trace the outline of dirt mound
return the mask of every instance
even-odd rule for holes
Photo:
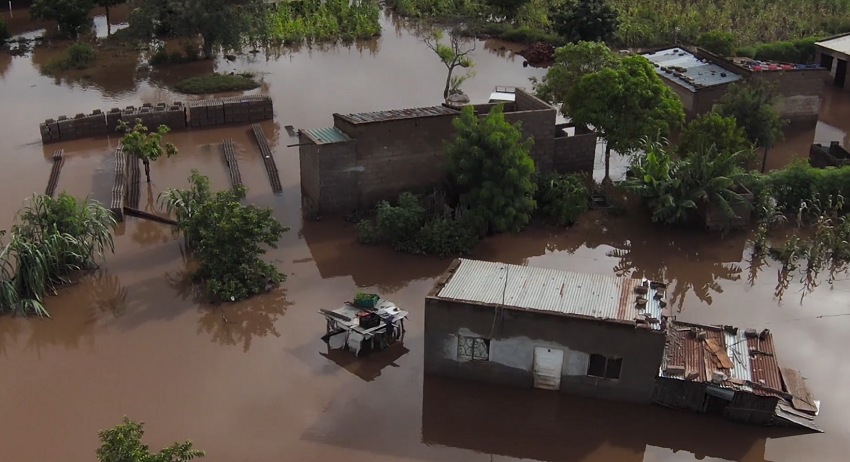
[[[518,53],[525,58],[529,65],[534,66],[542,66],[550,64],[554,61],[554,56],[555,48],[550,44],[541,41],[534,44]]]

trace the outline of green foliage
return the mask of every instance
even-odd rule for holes
[[[518,231],[528,223],[535,206],[533,196],[536,186],[533,181],[534,163],[529,154],[534,139],[522,140],[518,124],[512,125],[505,119],[501,105],[495,105],[483,119],[476,116],[471,106],[465,106],[453,123],[456,130],[455,138],[446,146],[450,169],[456,183],[465,190],[460,199],[463,206],[468,208],[468,219],[477,229],[495,232]]]
[[[151,453],[148,446],[140,442],[144,434],[144,422],[135,422],[124,416],[122,423],[113,428],[100,431],[98,435],[101,445],[96,451],[97,461],[102,462],[187,462],[195,458],[200,458],[205,455],[203,451],[194,449],[190,440],[182,443],[176,442],[169,446],[165,447],[157,453]]]
[[[754,59],[768,61],[775,61],[791,63],[812,63],[815,58],[816,50],[815,43],[822,37],[808,37],[789,41],[782,41],[764,44],[757,46],[752,56]]]
[[[701,147],[714,144],[717,152],[723,152],[752,151],[752,144],[748,141],[742,128],[738,126],[734,118],[721,116],[715,113],[706,113],[698,116],[685,125],[680,134],[677,152],[680,157],[687,157],[689,153],[699,151]]]
[[[466,31],[482,35],[516,43],[531,44],[538,42],[545,42],[557,47],[565,45],[565,41],[559,36],[537,29],[526,26],[512,26],[508,24],[500,23],[489,23],[471,31]]]
[[[4,18],[0,16],[0,44],[2,44],[5,40],[9,38],[10,36],[9,30]]]
[[[442,19],[457,18],[470,18],[479,16],[482,9],[482,3],[476,0],[391,0],[387,3],[391,6],[403,17],[418,18]]]
[[[286,278],[272,265],[264,262],[260,257],[266,253],[266,247],[276,248],[276,243],[289,228],[282,225],[273,217],[271,208],[259,208],[253,205],[242,205],[240,201],[245,198],[246,189],[242,186],[232,189],[210,193],[208,178],[194,170],[189,178],[190,190],[169,189],[160,195],[159,202],[170,213],[175,212],[178,221],[177,230],[183,232],[188,248],[199,265],[192,277],[201,282],[205,290],[214,300],[225,301],[241,300],[266,291],[272,285],[282,281]]]
[[[380,25],[379,21],[380,9],[373,0],[328,0],[323,2],[319,0],[298,0],[290,2],[277,3],[274,8],[267,9],[263,17],[264,24],[263,31],[265,38],[289,44],[298,44],[304,41],[323,42],[348,41],[356,39],[367,39],[380,33]]]
[[[642,56],[632,55],[622,59],[620,65],[615,68],[608,67],[581,77],[567,94],[569,113],[576,124],[593,127],[607,141],[606,152],[606,170],[605,179],[609,178],[610,151],[614,150],[624,155],[635,150],[645,137],[666,136],[669,131],[683,122],[684,114],[681,102],[675,93],[663,83],[650,62]]]
[[[435,255],[442,258],[451,255],[468,254],[478,241],[478,234],[459,211],[454,211],[444,205],[435,206],[433,210],[428,210],[419,196],[407,192],[400,195],[395,206],[384,200],[376,206],[376,226],[370,220],[361,220],[356,226],[359,243],[374,244],[381,242],[388,242],[394,250],[415,254]]]
[[[119,121],[118,130],[127,132],[122,138],[121,142],[123,146],[124,152],[131,154],[142,160],[145,166],[145,171],[148,183],[150,180],[150,162],[155,161],[163,155],[170,156],[177,154],[177,148],[171,143],[162,144],[162,137],[171,130],[166,125],[160,125],[155,132],[149,133],[147,128],[142,123],[140,119],[137,119],[132,129],[123,121]]]
[[[0,313],[12,312],[24,315],[35,314],[42,316],[49,316],[43,305],[46,296],[54,292],[57,285],[67,282],[66,276],[74,271],[93,268],[97,259],[102,257],[107,250],[113,251],[112,231],[117,224],[110,211],[94,200],[77,201],[73,196],[62,193],[56,198],[34,194],[29,204],[18,212],[19,225],[13,227],[9,241],[3,245],[0,254]]]
[[[538,212],[547,220],[561,226],[571,225],[576,222],[581,213],[589,210],[589,191],[580,176],[576,174],[552,174],[543,176],[538,180],[536,199]]]
[[[653,221],[670,224],[686,222],[691,219],[700,206],[714,205],[724,212],[730,218],[736,216],[732,208],[745,202],[737,188],[747,180],[748,174],[739,166],[748,153],[744,151],[733,153],[716,151],[715,146],[702,147],[683,160],[672,160],[666,148],[661,143],[644,141],[642,148],[644,153],[633,158],[631,169],[635,175],[622,183],[623,188],[641,197],[650,209]]]
[[[571,42],[590,41],[606,42],[613,37],[617,29],[619,22],[617,10],[613,8],[604,0],[569,0],[564,4],[555,6],[551,15],[552,29],[559,35]]]
[[[173,34],[187,36],[200,35],[203,41],[202,49],[206,58],[211,59],[215,54],[216,48],[239,49],[249,40],[258,38],[262,31],[264,13],[270,7],[260,0],[150,0],[141,3],[133,11],[128,21],[135,34],[147,37]]]
[[[193,62],[200,60],[200,54],[197,45],[190,41],[185,43],[183,47],[185,54],[181,54],[179,51],[167,52],[164,46],[157,47],[151,56],[148,61],[151,66],[158,66],[172,64],[177,64]]]
[[[570,114],[568,95],[577,82],[585,75],[607,68],[616,68],[620,62],[620,57],[609,49],[605,44],[597,42],[579,42],[566,45],[556,49],[554,62],[549,68],[545,76],[539,81],[531,78],[536,96],[551,103],[561,104],[561,111],[566,115]]]
[[[174,89],[180,93],[196,95],[235,91],[244,91],[254,89],[261,85],[254,79],[252,74],[212,74],[210,75],[194,77],[182,80],[175,85]]]
[[[700,47],[713,53],[720,56],[727,57],[732,56],[735,51],[735,34],[728,32],[715,30],[700,34],[697,40],[696,44]]]
[[[51,61],[47,66],[47,70],[51,71],[56,70],[67,70],[74,69],[81,70],[90,67],[96,59],[95,49],[87,43],[75,42],[68,47],[65,54],[65,57],[55,61]]]
[[[754,0],[750,1],[726,0],[681,2],[664,0],[608,0],[620,12],[620,24],[614,41],[618,46],[637,47],[661,46],[679,41],[685,43],[695,43],[701,33],[718,29],[727,30],[735,35],[740,46],[745,46],[760,43],[795,39],[799,37],[829,35],[850,31],[850,6],[844,1],[798,0]]]
[[[788,121],[781,119],[775,105],[778,94],[775,86],[760,80],[756,80],[746,85],[731,84],[726,94],[720,101],[720,107],[718,112],[721,116],[734,118],[739,126],[743,129],[748,140],[757,146],[768,148],[774,145],[783,138],[783,129]]]
[[[799,160],[782,169],[773,171],[762,177],[764,183],[761,187],[770,192],[777,202],[778,207],[785,213],[803,215],[802,218],[806,218],[813,214],[817,215],[823,212],[826,204],[838,197],[850,198],[850,166],[819,168],[811,167],[806,160]]]
[[[516,17],[519,10],[531,0],[486,0],[486,4],[493,8],[496,11],[508,18],[512,18]]]
[[[735,56],[753,58],[757,51],[757,47],[753,46],[748,46],[744,47],[738,47],[735,51]]]
[[[474,72],[468,70],[476,65],[469,56],[475,49],[475,42],[473,39],[471,47],[464,47],[466,41],[458,34],[451,33],[448,46],[441,42],[443,34],[438,30],[432,30],[425,35],[424,40],[425,45],[435,53],[446,67],[448,71],[447,77],[443,94],[443,99],[447,98],[451,94],[460,92],[459,87],[465,81],[474,76]],[[453,74],[457,67],[467,69],[466,74],[458,76]]]
[[[95,3],[91,0],[34,0],[30,12],[31,18],[52,21],[57,21],[60,33],[69,37],[77,37],[84,29],[90,25],[88,15]]]

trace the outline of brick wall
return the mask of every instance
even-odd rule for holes
[[[736,82],[731,82],[725,84],[702,88],[697,91],[694,97],[694,107],[693,112],[687,115],[689,120],[697,115],[706,113],[712,111],[714,107],[726,93],[730,85]]]
[[[299,154],[302,197],[302,214],[311,218],[321,214],[343,213],[356,209],[359,203],[358,182],[359,169],[356,162],[356,145],[354,140],[350,141],[330,144],[317,144],[301,133],[299,139]]]
[[[550,107],[546,110],[527,111],[521,112],[505,113],[505,119],[511,123],[520,122],[520,131],[523,140],[533,138],[534,142],[529,153],[535,163],[536,169],[542,172],[547,172],[552,170],[552,157],[554,149],[554,129],[556,118],[556,110]]]
[[[792,121],[816,121],[822,100],[824,83],[829,74],[829,70],[823,69],[794,69],[782,71],[753,72],[751,78],[760,80],[778,85],[778,90],[780,97],[777,106],[781,116]]]
[[[358,187],[361,205],[368,207],[383,199],[392,200],[403,191],[416,191],[428,189],[441,180],[445,174],[445,159],[443,155],[445,143],[454,136],[453,120],[455,115],[451,114],[410,119],[392,120],[373,123],[353,124],[335,114],[335,126],[356,141],[356,165],[358,169]]]
[[[554,138],[554,144],[552,170],[559,173],[592,172],[594,167],[595,153],[597,141],[597,135],[594,131],[587,133],[578,133],[573,136],[558,137]]]
[[[686,115],[690,118],[699,113],[694,113],[695,99],[695,92],[693,92],[674,81],[662,75],[660,76],[661,80],[670,88],[674,91],[679,98],[685,111]]]

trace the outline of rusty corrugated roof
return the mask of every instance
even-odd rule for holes
[[[370,123],[386,121],[445,115],[458,114],[460,111],[443,106],[426,107],[389,110],[372,112],[356,113],[339,116],[353,123]]]
[[[783,385],[780,370],[776,356],[772,335],[769,331],[763,335],[747,339],[748,347],[750,352],[752,376],[753,381],[775,390],[783,390]],[[758,388],[753,391],[760,392]]]
[[[720,387],[749,392],[764,396],[779,396],[785,391],[780,376],[780,370],[775,356],[772,335],[768,332],[752,338],[747,337],[743,330],[733,328],[725,329],[721,326],[703,325],[673,321],[668,324],[668,339],[659,375],[663,377],[704,382],[711,382],[713,372],[720,372],[727,376],[727,380],[717,384]],[[697,336],[697,332],[706,334],[702,340]],[[713,351],[712,343],[716,344],[720,351]]]
[[[662,312],[666,286],[644,280],[565,271],[467,259],[461,259],[460,263],[436,297],[454,301],[503,306],[507,308],[535,311],[625,323],[645,323],[654,330],[662,330]],[[645,294],[639,294],[637,288],[645,284]],[[641,305],[638,304],[639,298],[643,299]]]

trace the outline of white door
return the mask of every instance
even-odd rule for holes
[[[564,354],[564,350],[541,347],[535,347],[534,353],[533,376],[534,387],[549,390],[559,390],[561,377]]]

